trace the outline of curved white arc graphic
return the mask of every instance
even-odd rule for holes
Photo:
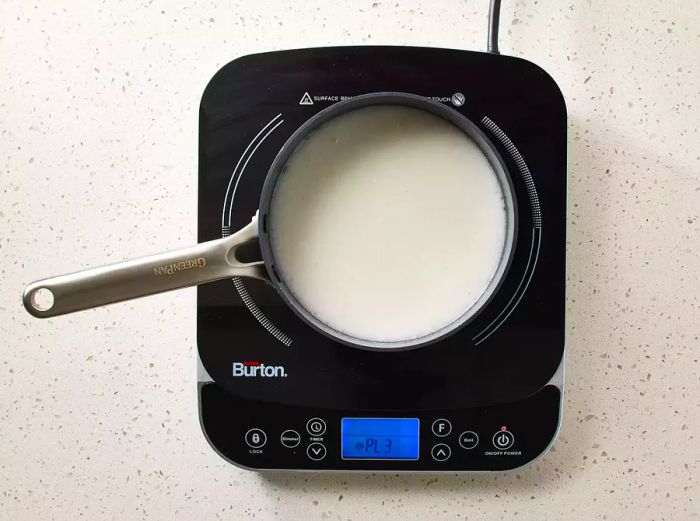
[[[530,201],[534,228],[541,229],[542,221],[541,212],[538,194],[530,171],[522,155],[512,141],[500,127],[488,117],[486,115],[481,121],[483,125],[493,133],[504,146],[516,164],[522,176]]]
[[[223,204],[222,213],[221,224],[222,228],[225,224],[226,203],[227,203],[229,194],[234,178],[239,167],[243,159],[250,148],[255,142],[258,138],[274,121],[281,117],[282,113],[280,113],[269,121],[258,133],[251,141],[248,145],[239,159],[232,173],[227,187]]]
[[[534,262],[527,281],[524,287],[517,300],[503,319],[485,336],[475,343],[475,345],[478,345],[490,337],[509,317],[516,308],[525,294],[531,281],[533,275],[536,267],[539,255],[541,240],[541,230],[536,230],[539,231],[538,236],[537,247]]]
[[[497,322],[498,322],[502,315],[507,312],[511,304],[518,295],[523,284],[528,275],[533,255],[535,243],[535,235],[533,229],[533,234],[531,238],[531,244],[530,251],[527,263],[521,279],[515,291],[506,305],[496,317],[481,331],[471,339],[475,340],[479,337],[484,334]]]
[[[261,138],[252,150],[248,156],[239,173],[238,177],[234,186],[233,192],[231,196],[231,202],[229,207],[228,220],[228,225],[231,226],[231,218],[233,206],[233,203],[239,182],[243,176],[245,169],[255,152],[259,147],[272,132],[284,122],[284,120],[280,120]]]
[[[492,322],[471,339],[478,345],[489,337],[503,324],[516,308],[527,290],[537,265],[541,241],[541,235],[542,219],[539,198],[531,173],[522,155],[512,141],[498,125],[486,115],[480,121],[503,145],[515,163],[522,177],[530,202],[533,226],[531,244],[528,260],[522,277],[514,293],[506,305]],[[537,245],[534,260],[532,258],[535,241],[537,237]],[[484,337],[477,341],[478,337]]]
[[[238,185],[245,169],[253,155],[269,135],[284,122],[281,112],[267,123],[250,142],[239,159],[233,171],[227,187],[222,210],[222,235],[229,235],[233,205]],[[234,277],[232,281],[238,293],[247,309],[264,329],[287,347],[291,345],[293,340],[273,323],[260,308],[250,295],[241,277]],[[226,223],[227,209],[228,203],[228,224]],[[232,181],[236,178],[235,185]],[[229,192],[231,196],[229,202]]]
[[[246,307],[255,318],[265,329],[282,343],[288,347],[292,344],[292,338],[283,332],[276,326],[272,322],[259,307],[252,298],[240,277],[235,277],[232,280]]]

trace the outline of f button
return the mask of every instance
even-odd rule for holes
[[[450,422],[446,419],[441,418],[434,421],[432,425],[432,430],[433,434],[439,437],[444,437],[450,434],[452,427]]]

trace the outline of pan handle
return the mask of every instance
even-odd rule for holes
[[[231,236],[202,243],[186,248],[127,261],[33,282],[26,287],[23,297],[23,303],[28,312],[37,318],[47,318],[127,300],[236,276],[251,277],[270,282],[263,262],[242,263],[237,260],[236,251],[239,247],[258,239],[257,214],[250,223]]]

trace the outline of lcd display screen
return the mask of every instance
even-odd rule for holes
[[[417,460],[419,456],[419,419],[415,418],[341,418],[341,450],[343,459],[368,459]]]

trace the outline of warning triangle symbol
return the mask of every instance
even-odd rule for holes
[[[313,101],[310,96],[308,92],[305,92],[301,99],[299,103],[299,105],[313,105]]]

